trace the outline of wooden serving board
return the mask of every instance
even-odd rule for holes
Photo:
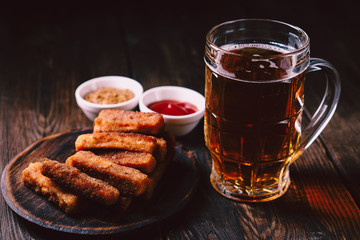
[[[123,232],[133,230],[162,220],[180,210],[191,198],[195,192],[198,181],[198,171],[196,165],[195,159],[188,154],[178,146],[176,146],[176,152],[173,160],[168,167],[159,184],[152,199],[147,201],[138,199],[132,203],[132,207],[125,213],[115,212],[111,210],[104,209],[94,210],[92,212],[77,216],[68,216],[56,206],[24,185],[22,181],[22,171],[32,162],[41,161],[45,157],[62,162],[69,156],[75,153],[75,141],[78,136],[85,133],[90,133],[92,130],[76,130],[52,135],[39,140],[17,155],[5,168],[2,174],[1,181],[1,187],[2,193],[9,207],[19,215],[28,220],[43,227],[65,232],[81,234],[107,234]]]

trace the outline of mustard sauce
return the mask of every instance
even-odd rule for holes
[[[131,90],[127,89],[121,89],[115,88],[108,87],[104,88],[101,88],[92,92],[88,93],[85,97],[85,101],[86,100],[93,103],[100,104],[115,104],[124,102],[129,100],[135,97],[135,95]]]

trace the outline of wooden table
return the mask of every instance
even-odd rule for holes
[[[87,129],[93,126],[76,104],[74,93],[77,86],[90,78],[107,75],[119,75],[131,77],[142,83],[145,90],[155,86],[166,85],[186,86],[204,93],[204,70],[203,53],[206,32],[213,26],[224,21],[241,18],[267,18],[281,20],[301,27],[311,36],[311,56],[327,59],[337,68],[342,80],[342,96],[335,115],[318,139],[312,145],[291,167],[291,185],[287,193],[279,199],[265,203],[241,203],[225,199],[213,189],[209,181],[211,160],[203,139],[203,124],[199,124],[191,134],[176,139],[186,148],[194,152],[199,170],[199,187],[193,199],[179,212],[164,221],[130,232],[107,236],[106,239],[309,239],[360,239],[360,233],[360,146],[360,103],[359,99],[360,81],[360,63],[358,56],[360,52],[360,20],[357,6],[349,0],[337,1],[305,1],[294,3],[283,0],[256,2],[252,1],[210,2],[195,6],[190,2],[177,2],[159,5],[153,3],[86,7],[82,6],[63,8],[56,6],[43,11],[37,8],[7,9],[2,7],[0,17],[0,172],[20,152],[37,140],[50,135],[74,129]],[[0,196],[0,240],[23,239],[104,239],[99,236],[83,236],[60,232],[40,227],[17,216]],[[317,105],[322,94],[315,79],[310,79],[306,87],[306,106],[311,113]]]

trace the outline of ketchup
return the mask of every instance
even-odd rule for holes
[[[182,102],[174,100],[164,100],[160,101],[154,102],[148,105],[148,109],[149,108],[154,111],[162,114],[179,116],[181,115],[185,115],[189,114],[194,113],[198,110],[197,107],[190,103],[186,102]]]

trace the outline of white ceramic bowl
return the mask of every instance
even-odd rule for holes
[[[176,136],[182,136],[187,134],[191,132],[200,121],[204,115],[205,105],[205,100],[204,96],[197,92],[191,89],[182,87],[174,86],[160,86],[148,90],[144,92],[140,98],[139,103],[139,107],[142,112],[154,112],[147,107],[151,103],[164,100],[175,100],[184,102],[188,102],[196,106],[198,110],[194,113],[186,115],[179,116],[167,115],[163,114],[165,125],[165,129],[169,131]]]
[[[79,85],[75,92],[75,96],[77,103],[84,113],[89,119],[93,121],[98,115],[101,110],[106,109],[112,109],[131,110],[138,105],[139,99],[143,92],[143,88],[141,84],[133,79],[127,77],[119,76],[104,76],[91,79]],[[104,87],[111,87],[123,89],[128,89],[134,92],[135,97],[125,102],[114,104],[98,104],[87,101],[84,98],[87,94],[91,92]]]

